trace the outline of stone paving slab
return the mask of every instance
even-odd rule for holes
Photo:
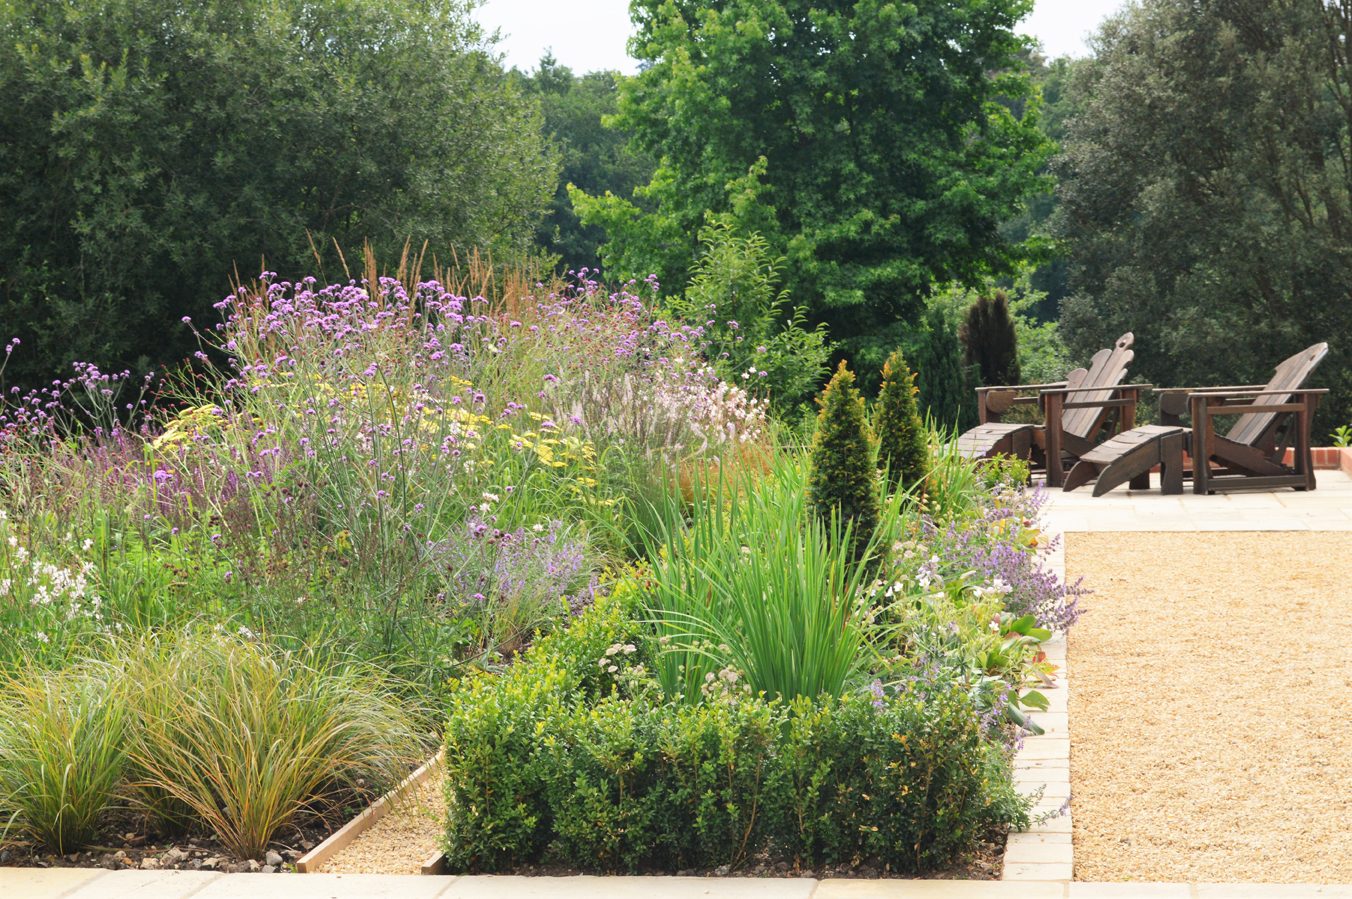
[[[913,881],[897,880],[831,880],[821,881],[811,899],[1065,899],[1065,884],[1052,882],[968,881],[928,880]]]
[[[808,899],[818,884],[816,880],[799,878],[610,877],[578,876],[566,877],[467,876],[457,878],[439,899],[578,899],[606,896],[628,899],[638,896],[648,899],[801,899]]]
[[[1192,899],[1192,890],[1190,885],[1184,884],[1131,882],[1123,883],[1096,883],[1072,882],[1069,886],[1069,899]]]
[[[186,899],[223,875],[214,872],[176,871],[146,871],[133,870],[129,871],[108,872],[105,876],[92,880],[69,893],[70,899],[140,899],[144,897],[156,899]]]
[[[1196,885],[1196,899],[1352,899],[1352,885],[1286,884],[1252,883],[1200,883]]]
[[[253,874],[222,874],[193,895],[191,899],[436,899],[464,878],[351,874]],[[505,890],[495,895],[508,899],[514,894]],[[146,893],[144,899],[152,899],[152,894]],[[153,899],[161,899],[160,894],[153,894]]]
[[[79,886],[110,872],[99,869],[85,869],[63,868],[45,869],[6,867],[0,869],[0,896],[4,899],[52,899],[66,895]]]

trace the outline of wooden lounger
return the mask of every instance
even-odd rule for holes
[[[962,434],[957,441],[959,450],[970,458],[986,458],[999,454],[1018,456],[1045,470],[1048,486],[1062,486],[1066,463],[1072,463],[1093,447],[1095,439],[1113,417],[1111,431],[1132,428],[1139,390],[1150,385],[1121,385],[1134,352],[1130,349],[1135,337],[1127,332],[1112,347],[1101,350],[1092,357],[1090,369],[1074,369],[1062,383],[977,388],[980,425]],[[1004,423],[1000,419],[1012,406],[1038,404],[1045,412],[1041,423]]]
[[[1183,455],[1186,429],[1180,426],[1151,425],[1138,427],[1116,435],[1083,455],[1066,476],[1064,490],[1069,491],[1095,479],[1094,496],[1099,496],[1128,481],[1130,489],[1143,490],[1149,488],[1149,473],[1155,465],[1161,465],[1161,493],[1170,495],[1183,493]]]
[[[1269,384],[1206,388],[1176,388],[1160,391],[1161,426],[1129,429],[1087,455],[1068,474],[1064,489],[1071,490],[1097,478],[1094,496],[1102,495],[1124,481],[1142,477],[1155,462],[1146,462],[1153,456],[1169,475],[1164,492],[1182,492],[1173,470],[1192,477],[1194,493],[1206,494],[1233,489],[1291,487],[1297,490],[1314,490],[1315,482],[1310,449],[1310,425],[1324,389],[1305,389],[1304,384],[1328,353],[1328,344],[1320,342],[1281,362]],[[1174,431],[1182,433],[1182,448],[1193,456],[1193,471],[1182,471],[1181,451],[1175,456]],[[1215,434],[1214,419],[1218,415],[1240,415],[1225,436]],[[1282,462],[1288,445],[1294,443],[1293,467]],[[1192,417],[1191,429],[1183,428],[1180,415],[1190,409]]]

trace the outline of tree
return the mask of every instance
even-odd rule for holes
[[[931,418],[935,426],[962,432],[978,424],[974,390],[975,384],[964,369],[962,361],[962,345],[955,327],[939,308],[930,308],[926,318],[926,328],[915,354],[916,369],[917,401],[919,409]]]
[[[1018,385],[1021,381],[1016,324],[1011,316],[1007,294],[997,289],[990,295],[982,294],[967,310],[960,332],[961,341],[964,347],[964,361],[967,366],[977,366],[982,383],[987,386]]]
[[[702,233],[703,251],[684,295],[668,299],[670,310],[676,317],[696,325],[701,333],[701,349],[723,380],[766,392],[776,412],[783,414],[805,403],[821,386],[831,348],[822,329],[804,329],[802,307],[793,308],[787,316],[782,313],[789,300],[785,292],[775,293],[783,261],[770,258],[765,241],[757,233],[742,239],[728,225],[714,224]]]
[[[651,182],[637,192],[658,207],[647,215],[623,198],[572,192],[581,220],[607,227],[606,267],[627,277],[655,272],[668,284],[681,277],[697,253],[696,235],[711,216],[733,221],[742,233],[759,232],[787,262],[786,287],[863,371],[876,372],[904,334],[917,328],[931,284],[1010,271],[1013,263],[1039,255],[1038,248],[1011,245],[997,226],[1045,183],[1033,174],[1050,148],[1036,127],[1037,103],[1031,99],[1021,120],[996,100],[1029,95],[1027,75],[1013,70],[1022,42],[1011,30],[1032,5],[1026,0],[823,3],[793,0],[636,0],[631,7],[637,31],[630,48],[649,68],[622,83],[616,125],[633,130],[635,147],[661,160]]]
[[[610,192],[622,198],[631,198],[635,188],[650,181],[655,165],[647,155],[629,150],[631,134],[628,130],[603,127],[603,118],[617,111],[619,72],[597,71],[576,75],[547,52],[534,72],[527,75],[518,74],[526,94],[539,100],[545,131],[556,144],[562,169],[551,206],[536,230],[536,244],[559,257],[563,271],[579,271],[585,267],[594,273],[601,270],[600,247],[606,237],[604,228],[596,224],[584,226],[575,213],[568,194],[570,186],[595,196]],[[646,210],[651,212],[651,204],[639,203]]]
[[[917,410],[914,378],[899,349],[890,356],[883,369],[883,383],[877,402],[874,427],[878,440],[878,465],[887,467],[889,484],[894,489],[909,490],[923,482],[927,475],[929,454],[925,431]]]
[[[182,316],[213,320],[212,304],[227,294],[236,275],[248,280],[264,265],[285,280],[312,274],[343,278],[338,246],[353,263],[368,238],[380,259],[396,259],[407,240],[447,255],[452,248],[482,247],[503,254],[524,253],[555,182],[556,164],[544,144],[535,105],[509,84],[487,38],[470,17],[471,0],[153,0],[12,0],[0,5],[0,323],[23,341],[6,377],[30,383],[69,373],[72,359],[140,369],[182,358],[195,347]]]
[[[816,514],[828,524],[836,517],[843,529],[848,523],[853,525],[851,541],[854,555],[859,558],[876,530],[880,514],[876,488],[875,451],[874,438],[864,415],[864,401],[856,387],[854,376],[843,360],[819,400],[820,408],[817,427],[810,453],[811,474],[809,484],[809,496]]]
[[[1171,386],[1266,382],[1279,361],[1316,341],[1329,341],[1331,350],[1314,383],[1332,389],[1315,422],[1323,432],[1352,418],[1352,325],[1352,62],[1345,51],[1352,39],[1352,3],[1315,0],[1146,0],[1108,20],[1093,40],[1094,58],[1075,71],[1072,84],[1081,112],[1071,124],[1056,168],[1060,177],[1058,227],[1072,255],[1075,293],[1063,303],[1062,332],[1075,355],[1082,358],[1129,329],[1136,334],[1133,379]]]

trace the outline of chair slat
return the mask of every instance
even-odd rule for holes
[[[1096,354],[1088,376],[1079,387],[1104,389],[1067,395],[1067,400],[1076,403],[1091,403],[1112,398],[1112,391],[1125,377],[1127,366],[1134,357],[1134,352],[1130,349],[1135,337],[1129,332],[1120,338],[1111,349],[1102,350]],[[1063,431],[1085,439],[1091,439],[1101,426],[1109,410],[1101,408],[1082,408],[1067,410],[1063,418]]]
[[[1328,352],[1328,343],[1318,343],[1281,362],[1270,382],[1263,388],[1267,391],[1299,390]],[[1241,416],[1226,434],[1227,439],[1243,445],[1254,446],[1260,443],[1268,429],[1276,423],[1277,412],[1247,413]],[[1276,392],[1255,397],[1251,405],[1280,405],[1291,402],[1291,395]]]

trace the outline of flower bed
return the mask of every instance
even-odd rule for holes
[[[369,276],[362,285],[258,284],[222,302],[225,322],[206,331],[198,375],[140,384],[81,366],[75,379],[0,406],[0,692],[18,703],[0,732],[0,813],[12,858],[109,845],[130,830],[155,846],[216,840],[243,864],[265,861],[284,827],[326,830],[346,805],[396,783],[446,735],[451,817],[448,860],[459,871],[576,863],[613,871],[745,866],[756,860],[837,866],[870,860],[893,872],[942,866],[976,838],[1027,818],[1009,783],[1009,754],[1040,698],[1017,693],[1051,675],[1037,643],[1075,620],[1075,593],[1039,569],[1035,495],[1018,466],[977,466],[944,450],[944,436],[917,429],[902,362],[892,367],[888,428],[909,428],[906,480],[879,471],[863,408],[843,371],[830,405],[844,416],[815,442],[847,438],[835,457],[853,498],[837,503],[824,463],[796,449],[764,396],[720,381],[703,356],[703,329],[667,321],[637,295],[588,283],[505,307],[454,296],[434,282]],[[318,751],[323,775],[288,768],[277,748],[343,718],[324,696],[355,696],[345,731],[370,738]],[[59,784],[36,789],[44,761],[66,764],[81,785],[78,814],[65,808]],[[60,759],[62,728],[79,730],[96,743]],[[275,777],[287,801],[270,810],[259,771]],[[236,737],[266,731],[276,738],[266,746]],[[267,703],[293,690],[315,702]],[[127,393],[142,386],[156,393],[155,406]]]

